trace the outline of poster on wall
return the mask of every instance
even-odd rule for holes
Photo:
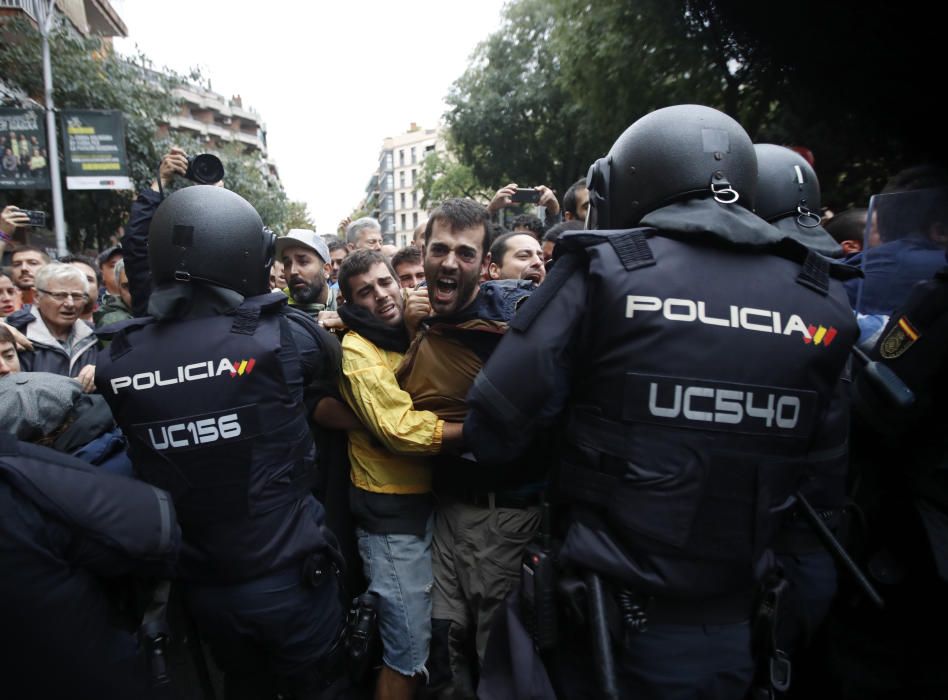
[[[119,111],[87,110],[62,110],[62,117],[66,183],[68,190],[134,189],[129,174],[125,142],[124,115]]]
[[[50,184],[46,133],[42,111],[33,109],[2,108],[0,112],[0,189],[50,189]]]

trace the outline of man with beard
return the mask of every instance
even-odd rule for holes
[[[584,177],[575,182],[566,192],[563,198],[563,213],[565,221],[574,221],[585,222],[589,206],[589,193],[587,185],[586,178]]]
[[[395,272],[380,252],[364,249],[355,251],[342,262],[338,282],[347,301],[339,311],[350,330],[342,340],[343,396],[364,427],[348,431],[351,469],[350,501],[369,592],[377,594],[384,664],[378,679],[376,698],[411,698],[425,667],[431,635],[431,545],[432,531],[431,470],[424,457],[461,443],[460,423],[447,423],[432,412],[415,410],[411,397],[397,385],[395,372],[410,341],[403,322],[404,301]]]
[[[542,283],[546,275],[546,270],[544,264],[544,251],[537,239],[530,234],[516,232],[501,235],[491,244],[488,272],[491,280],[506,279],[521,279],[528,280],[538,285]]]
[[[421,249],[412,246],[401,248],[390,260],[402,288],[413,289],[425,281],[425,277]]]
[[[338,275],[342,262],[349,253],[349,248],[345,242],[337,237],[327,237],[326,240],[330,258],[330,294],[338,306],[340,297],[338,279]]]
[[[39,268],[48,263],[49,259],[48,255],[38,247],[26,245],[19,245],[11,255],[11,277],[14,283],[21,291],[23,304],[32,304],[34,300],[35,275]]]
[[[290,304],[316,318],[320,311],[337,309],[334,296],[330,294],[327,280],[331,272],[330,255],[326,243],[313,231],[302,229],[291,229],[286,236],[278,239],[276,243],[276,258],[283,262],[284,274],[288,286],[285,291],[291,300]]]
[[[539,523],[539,505],[544,470],[541,463],[536,475],[522,459],[517,470],[503,468],[487,472],[472,462],[447,455],[437,457],[433,485],[438,498],[432,557],[434,579],[431,684],[450,683],[458,697],[474,697],[471,667],[483,660],[491,618],[518,576],[523,546],[530,540]],[[516,279],[495,279],[479,285],[479,281],[491,265],[488,250],[488,213],[486,207],[468,199],[451,199],[432,212],[426,228],[424,268],[431,314],[415,337],[398,374],[400,385],[411,395],[416,410],[430,410],[444,420],[461,421],[467,414],[466,396],[478,372],[500,340],[521,301],[529,294],[535,284],[511,272]],[[467,660],[470,637],[475,639],[478,660]],[[508,241],[530,238],[539,256],[539,244],[529,236],[512,235]],[[438,667],[436,661],[447,658],[450,668]],[[410,328],[418,322],[409,315],[405,323]],[[506,475],[517,474],[514,482]]]
[[[331,272],[330,278],[332,285],[338,289],[338,275],[342,262],[348,254],[349,250],[345,242],[337,238],[328,242],[328,248],[330,256]]]

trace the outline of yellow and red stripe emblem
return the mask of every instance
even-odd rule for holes
[[[910,323],[907,318],[903,316],[898,320],[898,325],[906,335],[909,338],[913,341],[918,340],[919,334]]]
[[[235,371],[231,373],[231,376],[240,376],[251,373],[255,364],[255,359],[251,358],[250,360],[244,360],[236,361],[232,363]]]
[[[804,342],[808,344],[812,342],[815,345],[829,346],[837,335],[837,329],[834,327],[827,328],[821,325],[819,326],[810,325],[807,329],[811,338],[804,338]]]

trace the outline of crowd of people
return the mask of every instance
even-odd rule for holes
[[[274,698],[357,697],[395,698],[620,697],[681,698],[806,697],[830,687],[835,698],[880,697],[912,687],[915,697],[938,697],[948,686],[906,621],[946,591],[945,518],[943,407],[948,174],[931,165],[895,176],[875,208],[825,212],[813,163],[789,147],[752,143],[738,123],[713,109],[689,105],[658,110],[638,121],[561,197],[547,186],[504,185],[487,204],[460,197],[436,205],[406,248],[387,245],[377,219],[344,220],[336,237],[296,228],[276,238],[251,205],[219,183],[174,188],[187,169],[187,155],[175,147],[162,159],[157,180],[134,200],[122,241],[93,257],[60,256],[19,241],[28,218],[13,204],[0,212],[0,245],[10,264],[0,272],[0,526],[3,569],[22,577],[57,576],[61,585],[0,599],[5,674],[40,697],[182,697]],[[522,189],[531,189],[542,217],[520,212],[506,230],[499,222]],[[883,614],[871,606],[881,588],[890,605]],[[882,468],[890,457],[906,465],[898,476]],[[833,552],[838,537],[856,552]]]

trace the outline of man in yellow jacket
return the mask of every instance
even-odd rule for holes
[[[356,522],[359,549],[370,591],[378,595],[384,665],[376,688],[376,698],[411,698],[425,669],[431,633],[431,591],[433,583],[431,561],[432,516],[431,469],[424,457],[461,445],[461,424],[443,421],[430,411],[415,411],[411,397],[399,387],[394,374],[410,341],[403,324],[404,302],[398,280],[386,259],[374,250],[359,250],[346,257],[339,272],[339,286],[347,302],[340,309],[340,316],[350,330],[343,339],[343,365],[342,394],[365,428],[349,431],[349,456],[351,468],[350,506]]]

